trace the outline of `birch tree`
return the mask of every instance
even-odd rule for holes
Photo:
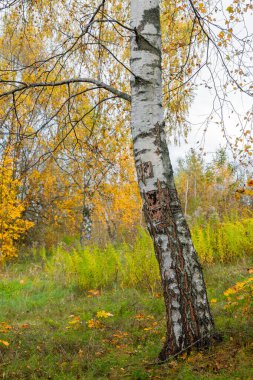
[[[131,40],[131,69],[134,75],[131,82],[132,92],[132,134],[137,175],[143,203],[143,208],[148,228],[153,240],[157,259],[159,264],[167,318],[167,335],[163,350],[160,355],[160,359],[164,360],[170,355],[174,355],[194,345],[203,346],[208,344],[214,329],[214,323],[211,315],[201,268],[192,242],[190,233],[178,197],[174,182],[173,173],[164,128],[165,127],[162,104],[161,42],[160,9],[158,0],[131,1],[132,26],[135,32]]]
[[[109,108],[103,108],[104,104],[112,103],[111,126],[120,117],[125,128],[129,125],[128,118],[121,115],[129,109],[124,103],[131,104],[131,128],[136,170],[146,223],[153,240],[157,259],[159,264],[165,304],[167,323],[166,341],[160,355],[160,360],[165,360],[171,355],[176,355],[191,348],[208,346],[214,333],[214,324],[207,297],[202,271],[178,197],[166,139],[164,108],[165,102],[167,114],[171,115],[174,95],[181,91],[188,94],[190,84],[204,66],[208,67],[212,80],[214,75],[209,66],[211,44],[225,70],[227,81],[224,85],[225,92],[230,84],[251,96],[249,82],[243,84],[233,76],[234,66],[242,67],[242,57],[238,58],[238,50],[249,54],[250,44],[247,38],[237,39],[231,56],[222,50],[231,44],[233,33],[231,16],[224,27],[217,26],[207,10],[205,4],[189,0],[180,2],[178,6],[175,2],[167,1],[171,21],[177,13],[180,20],[187,19],[186,28],[188,34],[185,42],[180,40],[172,63],[177,66],[168,71],[174,77],[166,84],[168,88],[166,103],[163,98],[162,55],[161,21],[160,0],[131,0],[131,24],[128,18],[128,1],[109,0],[95,1],[91,4],[87,1],[57,1],[39,0],[29,3],[16,1],[10,2],[13,6],[21,2],[26,27],[24,35],[28,31],[41,46],[39,54],[33,49],[34,62],[27,62],[27,56],[23,50],[23,62],[19,57],[22,46],[18,41],[15,49],[6,48],[5,68],[1,74],[0,102],[4,104],[0,115],[3,126],[10,115],[16,118],[19,126],[28,121],[36,126],[34,136],[45,132],[46,128],[59,127],[59,112],[69,128],[60,142],[64,143],[66,136],[84,125],[85,117],[96,108],[101,112],[108,112]],[[79,118],[69,119],[69,106],[80,96],[87,96],[92,104],[91,111],[80,112]],[[205,43],[206,53],[202,61],[198,59],[200,43]],[[55,97],[59,101],[59,90],[63,98],[57,112],[52,106]],[[230,16],[239,7],[238,1],[234,1],[234,5],[227,8]],[[20,111],[20,105],[28,97],[30,101],[24,112]],[[19,13],[15,10],[13,23],[15,27],[20,21]],[[128,67],[128,43],[129,36],[131,40],[130,67]],[[220,93],[216,87],[216,94],[222,114],[222,101]],[[167,32],[169,42],[173,31],[171,27]],[[228,56],[228,63],[233,57],[232,68],[225,62]],[[131,81],[131,97],[128,93],[130,77]],[[188,49],[179,55],[181,46]],[[37,119],[35,110],[43,116]],[[21,138],[33,138],[31,133]],[[243,70],[239,70],[237,75],[242,76]],[[3,39],[3,45],[10,42]],[[99,96],[93,95],[98,90]],[[168,128],[173,131],[173,124]],[[217,37],[216,28],[220,31]]]

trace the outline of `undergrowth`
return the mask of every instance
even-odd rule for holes
[[[34,251],[35,261],[42,261],[46,269],[47,276],[68,286],[71,284],[83,289],[96,288],[139,288],[150,291],[152,293],[159,292],[160,286],[160,279],[158,265],[156,260],[152,241],[148,234],[145,230],[139,230],[138,234],[132,244],[120,243],[122,244],[109,244],[103,248],[93,245],[82,248],[78,245],[62,243],[47,255],[44,249]],[[194,226],[191,231],[195,246],[202,264],[229,263],[235,263],[253,257],[253,219],[243,219],[240,221],[226,221],[222,223],[207,223],[205,227]]]
[[[178,360],[171,358],[168,363],[158,367],[155,363],[158,353],[162,347],[165,335],[165,320],[163,300],[160,294],[152,294],[138,287],[130,289],[115,288],[108,290],[103,288],[83,290],[69,280],[69,286],[65,286],[61,279],[53,278],[46,272],[43,263],[34,265],[21,263],[12,265],[1,272],[0,295],[0,379],[11,380],[35,380],[40,379],[65,380],[134,379],[138,380],[153,379],[217,379],[221,380],[234,379],[253,379],[252,361],[253,343],[252,306],[246,307],[252,294],[252,276],[249,272],[250,262],[232,265],[216,264],[205,269],[205,275],[209,297],[217,328],[223,335],[224,339],[222,343],[216,344],[205,351],[182,355]]]

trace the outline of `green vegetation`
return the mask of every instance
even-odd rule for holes
[[[113,288],[116,286],[119,288],[139,288],[149,291],[153,294],[159,289],[160,279],[158,267],[151,238],[146,231],[140,229],[136,238],[131,245],[126,243],[114,245],[110,244],[104,248],[100,248],[97,246],[89,246],[82,248],[77,244],[76,248],[71,245],[63,244],[59,246],[47,257],[44,248],[34,253],[35,257],[43,261],[48,277],[57,282],[60,280],[67,286],[75,286],[82,289],[99,288]],[[199,256],[202,263],[233,263],[240,261],[244,258],[249,259],[253,257],[253,220],[249,218],[240,220],[219,222],[214,223],[208,222],[204,227],[197,224],[192,229],[192,237]]]
[[[139,230],[137,237],[132,245],[124,243],[115,246],[111,244],[102,249],[97,246],[88,246],[84,248],[63,245],[60,246],[52,252],[48,259],[44,255],[44,250],[42,250],[42,260],[44,261],[48,275],[56,281],[60,278],[63,283],[67,286],[75,285],[80,288],[85,289],[105,287],[134,288],[141,288],[152,292],[153,293],[160,283],[159,272],[152,242],[147,232],[143,230]],[[39,251],[36,255],[41,255]]]
[[[228,220],[223,222],[208,222],[204,228],[199,225],[194,226],[192,229],[192,235],[193,241],[201,261],[210,263],[215,262],[222,262],[226,263],[241,259],[248,256],[253,257],[253,218],[246,218],[233,221]]]
[[[7,266],[1,271],[0,296],[0,379],[149,379],[252,379],[253,323],[250,316],[253,309],[249,302],[252,291],[250,280],[252,276],[246,268],[250,267],[249,259],[236,264],[216,264],[205,268],[205,275],[210,299],[218,330],[223,333],[224,339],[222,343],[215,342],[209,350],[197,353],[193,351],[189,357],[185,353],[177,361],[173,358],[164,365],[155,365],[155,361],[161,347],[165,331],[165,319],[163,303],[158,284],[155,289],[148,289],[144,280],[146,271],[155,276],[156,269],[150,267],[154,264],[152,254],[149,260],[142,255],[149,255],[148,245],[136,243],[135,247],[121,246],[122,258],[125,254],[125,272],[120,272],[119,248],[110,247],[105,251],[85,249],[82,254],[77,250],[70,255],[61,247],[48,259],[44,255],[32,263],[24,261]],[[100,259],[101,268],[99,273],[96,264]],[[94,272],[98,274],[99,282],[95,282]],[[237,304],[237,288],[233,287],[239,280]],[[77,268],[81,268],[75,278],[74,273]],[[244,293],[244,280],[248,281]],[[92,251],[97,259],[92,261]],[[146,240],[146,236],[142,234],[142,240]],[[85,277],[90,272],[89,281]],[[85,267],[85,262],[89,267],[89,271]]]
[[[0,272],[0,379],[16,380],[45,379],[59,380],[91,379],[190,379],[253,379],[252,359],[253,347],[252,297],[253,293],[253,239],[252,202],[245,204],[243,195],[235,199],[235,190],[237,185],[234,181],[232,168],[224,161],[217,160],[206,168],[193,151],[187,161],[180,166],[177,177],[178,189],[191,230],[192,237],[205,271],[208,293],[217,329],[225,337],[221,343],[214,339],[209,350],[198,352],[194,350],[188,355],[187,351],[177,358],[172,358],[163,365],[156,364],[157,357],[162,346],[166,331],[163,298],[161,292],[159,271],[151,239],[141,225],[130,234],[128,224],[132,217],[124,211],[120,215],[128,218],[123,224],[115,221],[107,228],[115,227],[115,236],[108,240],[105,228],[95,222],[93,236],[85,247],[81,247],[77,235],[61,236],[62,242],[52,239],[52,244],[36,244],[36,239],[31,250],[28,244],[23,246],[16,260],[4,262]],[[54,228],[49,228],[49,237],[53,236]]]

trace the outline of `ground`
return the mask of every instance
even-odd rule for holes
[[[225,336],[222,343],[215,342],[211,348],[202,352],[193,351],[190,355],[185,353],[177,360],[172,358],[167,364],[156,365],[156,359],[163,342],[165,331],[165,325],[163,301],[159,293],[151,294],[138,289],[121,289],[119,285],[113,289],[102,290],[96,289],[83,290],[75,287],[66,287],[51,277],[37,264],[14,264],[0,271],[0,379],[65,379],[69,380],[76,379],[188,379],[253,379],[252,359],[253,355],[253,322],[249,315],[240,309],[240,305],[235,308],[229,306],[224,291],[239,281],[247,280],[249,263],[244,262],[239,264],[229,265],[214,265],[205,269],[205,276],[213,313],[217,328]]]

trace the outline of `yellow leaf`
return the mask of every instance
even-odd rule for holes
[[[92,319],[88,321],[87,324],[90,329],[96,329],[96,328],[98,329],[102,327],[103,326],[100,321],[97,321],[93,319]]]
[[[106,318],[111,317],[114,315],[110,313],[103,310],[102,311],[98,311],[97,314],[97,318]]]
[[[206,9],[203,3],[199,3],[199,9],[202,13],[206,13]]]
[[[2,340],[0,340],[0,343],[7,347],[9,346],[9,342]]]
[[[79,323],[80,323],[80,316],[78,316],[73,319],[74,320],[69,321],[69,324],[73,325]]]
[[[222,39],[223,39],[225,34],[224,31],[221,31],[218,35],[219,38]]]
[[[137,314],[139,315],[135,315],[134,318],[134,319],[138,320],[142,320],[146,317],[142,314]]]
[[[23,325],[22,323],[21,328],[26,329],[30,327],[31,326],[27,323],[24,324]]]

